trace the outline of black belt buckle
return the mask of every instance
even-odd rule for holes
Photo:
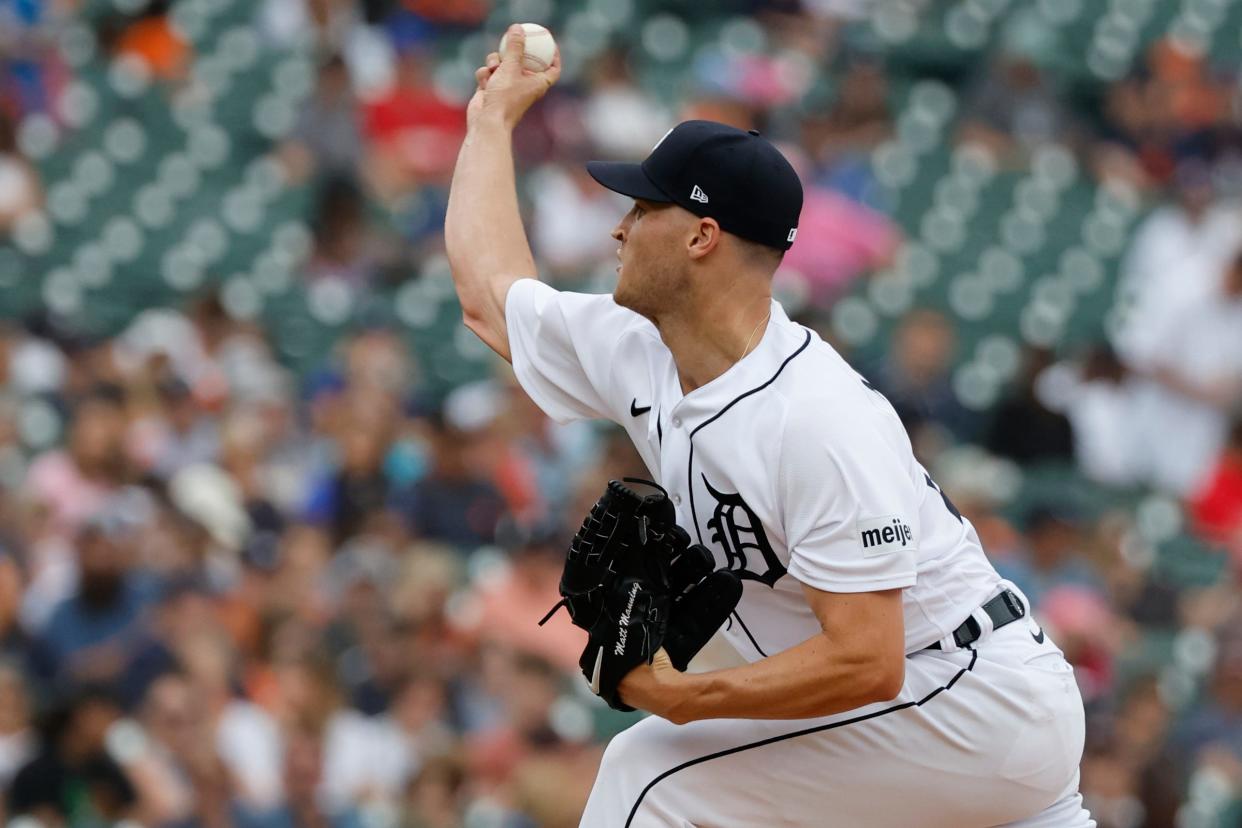
[[[1026,616],[1026,609],[1016,594],[1009,589],[1005,589],[998,597],[1008,611],[1008,616],[1003,620],[996,623],[994,629]],[[992,603],[998,599],[993,599]]]
[[[1006,589],[981,606],[993,623],[993,631],[1025,616],[1026,610],[1024,605],[1013,591]],[[953,633],[953,638],[958,648],[964,648],[978,640],[982,635],[982,627],[972,613]],[[939,640],[930,645],[928,649],[942,649]]]

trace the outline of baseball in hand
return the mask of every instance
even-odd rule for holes
[[[534,23],[521,23],[525,36],[525,47],[522,59],[522,64],[525,69],[534,72],[542,72],[547,70],[553,62],[556,52],[556,43],[550,31],[541,25]],[[507,34],[501,40],[499,48],[500,54],[504,53],[507,40]]]

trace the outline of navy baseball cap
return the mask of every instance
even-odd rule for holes
[[[794,241],[803,200],[802,186],[792,166],[776,147],[754,130],[746,131],[712,121],[692,120],[681,123],[668,132],[641,163],[591,161],[586,166],[591,176],[604,187],[629,197],[659,203],[674,203],[699,216],[714,218],[725,232],[781,250],[788,250]]]

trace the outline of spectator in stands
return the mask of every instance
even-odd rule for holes
[[[576,665],[582,634],[559,612],[541,627],[536,624],[560,598],[558,587],[566,549],[572,533],[553,520],[529,526],[508,518],[500,523],[497,540],[508,551],[508,560],[486,579],[475,585],[467,599],[464,627],[484,642],[499,643],[511,649],[536,655],[568,671]]]
[[[1059,363],[1049,367],[1037,382],[1037,393],[1053,412],[1063,413],[1069,420],[1073,431],[1074,455],[1079,469],[1091,480],[1114,485],[1131,485],[1140,475],[1136,429],[1130,414],[1134,395],[1125,367],[1108,345],[1095,345],[1078,361]]]
[[[911,311],[902,319],[893,335],[886,359],[869,378],[876,388],[889,399],[911,436],[916,451],[932,457],[950,437],[967,438],[973,434],[977,420],[958,400],[952,388],[950,372],[957,347],[956,329],[941,313],[928,309]]]
[[[263,812],[275,806],[283,795],[280,776],[282,738],[278,724],[269,711],[249,698],[238,694],[245,676],[235,642],[228,638],[215,616],[215,608],[202,593],[187,592],[183,596],[177,619],[180,633],[168,637],[176,652],[177,662],[201,705],[211,744],[232,782],[231,792],[238,806],[247,812]]]
[[[352,91],[347,67],[339,55],[331,55],[319,65],[314,93],[301,107],[296,125],[280,150],[281,158],[294,181],[303,181],[316,174],[330,176],[353,175],[362,160],[362,145],[357,102]]]
[[[1171,184],[1174,200],[1155,209],[1138,227],[1123,261],[1118,292],[1121,323],[1113,341],[1124,364],[1137,371],[1147,370],[1161,357],[1174,328],[1183,320],[1187,309],[1211,300],[1220,288],[1222,274],[1242,244],[1242,224],[1238,205],[1218,200],[1212,183],[1210,166],[1203,159],[1192,158],[1179,162]]]
[[[1083,538],[1084,517],[1069,505],[1057,503],[1044,503],[1031,507],[1023,524],[1023,535],[1026,541],[1024,554],[995,562],[1001,575],[1017,584],[1038,609],[1045,594],[1061,585],[1075,585],[1102,593],[1100,579],[1083,556]]]
[[[321,734],[306,725],[296,725],[289,732],[284,754],[283,784],[287,794],[284,805],[252,823],[257,828],[360,828],[365,824],[357,808],[348,803],[335,806],[325,804],[320,793],[327,770]],[[371,757],[358,756],[360,762],[372,761]]]
[[[60,4],[40,2],[8,2],[0,5],[0,36],[3,44],[0,48],[0,112],[13,114],[17,118],[33,112],[51,113],[56,95],[66,73],[59,50],[53,48],[46,35],[49,25],[59,23],[65,14],[73,12],[67,8],[58,8]]]
[[[52,704],[42,720],[38,754],[20,769],[8,791],[8,813],[10,818],[24,816],[36,818],[44,825],[69,826],[113,823],[136,815],[135,808],[140,804],[134,783],[108,751],[106,738],[110,728],[118,721],[121,712],[109,694],[91,685],[85,685]]]
[[[334,556],[326,572],[325,589],[334,611],[332,620],[323,635],[335,652],[352,653],[349,663],[340,670],[341,691],[352,707],[367,715],[378,715],[388,709],[411,667],[408,660],[411,649],[407,626],[400,624],[390,613],[391,596],[398,582],[401,565],[393,546],[377,535],[370,534],[350,540]]]
[[[1041,375],[1053,363],[1053,353],[1043,349],[1027,349],[1023,356],[1021,371],[1013,389],[998,405],[992,414],[984,442],[989,451],[1020,463],[1034,463],[1050,461],[1070,462],[1073,458],[1073,432],[1069,421],[1064,414],[1051,409],[1039,393],[1038,382]]]
[[[810,285],[810,302],[819,307],[829,307],[859,277],[889,265],[901,241],[901,232],[888,217],[862,202],[866,195],[867,185],[861,185],[858,195],[850,195],[838,189],[843,183],[809,183],[804,185],[804,200],[797,237],[781,263],[782,272],[798,273]],[[791,147],[784,151],[805,182],[812,178],[809,161],[799,149]]]
[[[1183,766],[1192,769],[1206,765],[1224,773],[1226,779],[1235,785],[1240,780],[1237,769],[1242,768],[1242,639],[1238,637],[1236,623],[1225,629],[1218,639],[1215,663],[1207,688],[1207,698],[1179,723],[1174,732],[1173,744],[1183,757]]]
[[[169,479],[183,468],[210,461],[218,452],[219,437],[216,420],[204,412],[187,384],[179,378],[171,377],[159,383],[155,389],[162,414],[162,435],[154,438],[153,457],[153,471],[162,478]]]
[[[643,157],[675,121],[671,113],[636,82],[631,71],[631,56],[622,49],[614,47],[592,61],[589,78],[589,92],[581,103],[582,124],[591,143],[605,157],[627,159]]]
[[[547,272],[539,274],[550,281],[581,280],[604,264],[615,261],[616,242],[611,237],[611,231],[628,208],[622,198],[600,186],[588,175],[583,159],[562,163],[548,163],[537,172],[542,183],[532,191],[533,212],[532,243],[547,266]]]
[[[1242,254],[1235,254],[1225,269],[1217,290],[1172,314],[1162,336],[1153,338],[1156,348],[1142,368],[1142,375],[1131,415],[1138,430],[1137,443],[1146,481],[1184,497],[1201,488],[1225,445],[1231,411],[1242,403]]]
[[[144,790],[152,792],[144,804],[143,822],[156,825],[221,824],[228,822],[235,806],[234,783],[219,756],[210,717],[197,688],[183,674],[168,672],[156,679],[149,687],[142,705],[139,720],[145,739],[141,753],[126,759],[126,771]]]
[[[415,670],[405,681],[396,694],[385,721],[402,736],[402,771],[407,781],[428,764],[456,747],[458,738],[454,731],[450,708],[450,694],[444,680],[427,671]]]
[[[305,269],[309,279],[335,279],[357,290],[368,288],[376,275],[376,262],[370,232],[365,220],[365,199],[357,184],[348,178],[338,176],[324,181],[319,190],[312,226],[314,244],[310,261]]]
[[[42,186],[37,171],[21,154],[16,141],[16,130],[12,121],[0,110],[0,239],[8,238],[16,222],[41,207],[43,202]]]
[[[1090,712],[1090,735],[1082,766],[1084,799],[1089,802],[1093,818],[1104,828],[1174,825],[1180,800],[1178,793],[1182,781],[1174,758],[1166,746],[1173,719],[1173,712],[1163,697],[1156,676],[1142,676],[1124,691],[1115,709],[1101,710],[1098,706]]]
[[[362,21],[360,4],[349,0],[265,0],[259,12],[258,21],[260,27],[278,46],[287,47],[302,44],[311,45],[325,53],[338,52],[346,46]]]
[[[1065,654],[1066,658],[1074,667],[1076,680],[1086,705],[1091,705],[1109,697],[1115,690],[1117,652],[1122,644],[1122,625],[1099,587],[1091,582],[1093,574],[1082,569],[1076,573],[1072,564],[1061,567],[1060,583],[1044,578],[1038,600],[1032,599],[1038,619]]]
[[[1236,554],[1242,554],[1242,416],[1235,415],[1228,436],[1226,444],[1213,469],[1190,501],[1190,505],[1197,529],[1209,541],[1230,545]]]
[[[130,471],[125,449],[125,397],[123,389],[115,386],[99,386],[75,404],[72,411],[67,449],[52,449],[38,456],[31,465],[27,479],[27,490],[34,502],[47,508],[57,529],[70,536],[89,517],[97,513],[128,479]]]
[[[431,464],[428,474],[413,487],[406,499],[404,513],[415,535],[431,540],[440,541],[468,550],[493,541],[497,522],[506,510],[501,495],[470,461],[479,440],[486,437],[482,424],[442,416],[431,419]]]
[[[406,791],[403,828],[455,828],[462,824],[465,814],[468,786],[470,779],[467,767],[461,757],[453,754],[431,757],[411,780]]]
[[[1153,124],[1158,116],[1147,99],[1149,95],[1148,85],[1140,78],[1131,76],[1121,79],[1103,89],[1100,132],[1090,149],[1090,161],[1096,177],[1103,182],[1113,182],[1143,191],[1163,183],[1168,171],[1159,179],[1145,162],[1151,159],[1146,150],[1152,138]]]
[[[1188,48],[1182,39],[1166,38],[1151,45],[1139,74],[1116,83],[1107,93],[1100,157],[1109,162],[1102,166],[1105,173],[1139,185],[1163,186],[1177,175],[1177,167],[1188,159],[1208,157],[1218,150],[1228,117],[1230,91],[1197,48]]]
[[[4,670],[10,670],[20,677],[23,687],[14,695],[22,695],[28,691],[42,692],[56,666],[49,662],[47,654],[22,622],[21,614],[23,593],[27,588],[20,564],[14,552],[0,549],[0,676],[4,676]],[[3,762],[4,750],[0,748],[0,766]]]
[[[150,602],[153,590],[140,571],[134,569],[132,551],[127,542],[129,536],[116,514],[103,514],[83,524],[77,535],[78,584],[74,592],[55,608],[39,636],[51,662],[57,666],[57,680],[63,682],[91,681],[112,686],[122,678],[134,645],[142,632],[143,612]]]
[[[491,650],[492,665],[484,671],[486,688],[504,713],[493,722],[471,734],[468,740],[473,762],[487,785],[502,785],[510,781],[523,762],[545,752],[555,752],[567,744],[552,724],[551,710],[560,695],[562,676],[552,665],[535,656],[496,647]]]
[[[509,443],[507,467],[502,467],[500,488],[507,491],[506,500],[518,519],[528,523],[551,519],[563,512],[583,472],[596,464],[600,447],[599,433],[588,423],[558,424],[546,415],[514,381],[508,381],[501,390],[503,398],[499,429]],[[519,499],[514,496],[515,489],[523,493]],[[505,477],[513,481],[506,484]]]
[[[23,666],[20,662],[0,661],[0,790],[7,788],[20,768],[33,758],[37,745],[37,735],[33,727],[33,702]]]
[[[361,388],[346,395],[343,416],[334,432],[335,456],[332,465],[312,487],[304,514],[305,519],[326,529],[337,545],[365,530],[392,502],[397,490],[385,467],[385,460],[392,444],[396,423],[397,411],[393,399],[374,389]]]
[[[1154,181],[1166,182],[1182,161],[1192,158],[1208,158],[1215,153],[1222,137],[1221,128],[1227,116],[1232,90],[1203,58],[1203,52],[1180,37],[1166,37],[1153,43],[1146,54],[1144,86],[1144,104],[1149,111],[1146,115],[1146,129],[1140,146],[1139,160]]]
[[[812,167],[808,175],[803,175],[804,185],[811,182],[828,188],[862,204],[874,207],[881,206],[870,162],[870,152],[892,134],[892,120],[889,101],[889,79],[879,61],[854,60],[845,69],[841,77],[839,91],[826,115],[809,114],[802,122],[801,143],[809,150]]]
[[[1099,828],[1139,828],[1144,825],[1145,814],[1141,798],[1141,783],[1129,762],[1116,750],[1088,744],[1081,763],[1081,789],[1085,807],[1089,809]]]
[[[465,131],[465,111],[461,104],[445,99],[432,82],[430,56],[417,47],[410,47],[399,59],[394,83],[384,94],[367,103],[364,109],[364,133],[371,150],[368,179],[381,197],[391,199],[406,193],[422,181],[442,182],[449,173]]]
[[[1007,21],[998,53],[990,70],[979,74],[977,82],[965,95],[963,138],[969,141],[979,141],[1015,163],[1039,145],[1050,142],[1072,143],[1078,134],[1077,120],[1065,104],[1050,75],[1043,67],[1055,45],[1055,35],[1037,15],[1023,10]]]
[[[170,0],[148,0],[136,19],[126,25],[120,32],[115,45],[116,54],[133,57],[142,62],[153,76],[164,81],[178,81],[185,78],[192,55],[191,46],[182,35],[180,29],[169,20]]]
[[[322,815],[350,819],[355,805],[393,791],[394,774],[402,769],[394,765],[393,756],[400,756],[400,735],[345,704],[335,666],[324,657],[307,655],[292,663],[278,666],[282,705],[280,715],[284,737],[284,786],[286,806],[291,809],[322,808]]]

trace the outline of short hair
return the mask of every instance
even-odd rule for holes
[[[738,236],[734,236],[744,257],[755,265],[770,268],[773,273],[782,262],[785,251],[775,247]]]

